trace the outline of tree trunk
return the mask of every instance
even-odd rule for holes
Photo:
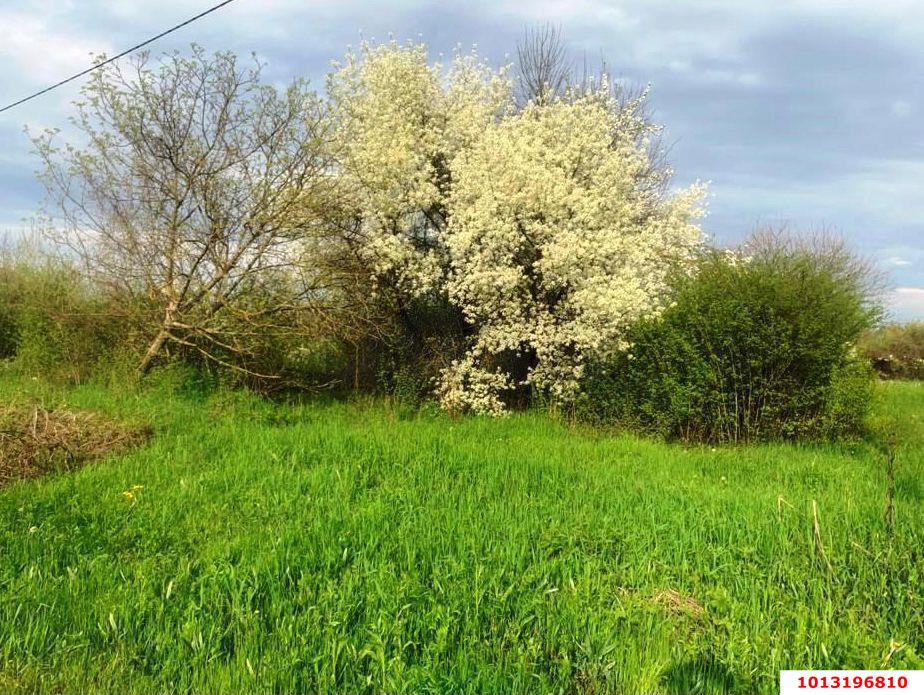
[[[179,300],[175,299],[170,301],[165,309],[163,323],[161,328],[158,333],[149,346],[138,368],[140,374],[145,374],[150,370],[153,360],[159,353],[170,335],[169,330],[173,325],[174,317],[179,305]]]
[[[168,336],[168,332],[162,328],[149,346],[137,370],[142,374],[146,374],[150,369],[153,361],[162,348]]]

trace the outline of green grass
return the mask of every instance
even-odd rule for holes
[[[156,438],[143,449],[44,480],[17,484],[0,492],[0,691],[159,692],[777,692],[780,668],[924,667],[924,447],[924,386],[919,383],[883,384],[877,409],[878,426],[898,435],[894,533],[884,525],[885,460],[874,444],[689,448],[571,429],[537,412],[502,419],[452,419],[376,403],[277,405],[240,393],[178,388],[168,379],[139,391],[89,385],[63,390],[9,375],[0,378],[0,399],[41,398],[47,406],[64,404],[154,423]],[[824,557],[813,532],[812,500],[816,504]],[[134,502],[121,493],[137,485]]]

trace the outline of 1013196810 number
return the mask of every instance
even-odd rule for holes
[[[893,677],[875,676],[857,676],[849,677],[833,676],[829,677],[825,676],[818,677],[814,676],[800,676],[798,680],[800,688],[877,688],[881,689],[888,688],[897,688],[902,689],[907,688],[908,680],[906,676]]]
[[[803,695],[824,691],[839,690],[850,690],[856,693],[868,693],[892,691],[900,691],[905,694],[924,695],[924,671],[827,671],[794,670],[780,672],[780,694],[785,695],[799,693]]]

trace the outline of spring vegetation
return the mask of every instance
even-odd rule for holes
[[[299,79],[283,89],[263,83],[260,64],[244,67],[232,54],[142,55],[126,67],[112,63],[93,73],[76,108],[73,143],[54,131],[34,135],[49,196],[44,235],[58,259],[12,256],[2,265],[3,353],[33,368],[61,368],[80,380],[116,362],[143,375],[155,366],[182,361],[266,392],[333,390],[392,394],[454,412],[501,414],[530,405],[687,439],[729,440],[858,434],[866,409],[865,376],[852,347],[878,317],[872,270],[831,237],[800,238],[763,231],[739,249],[715,252],[698,224],[704,210],[704,186],[675,189],[659,134],[646,109],[646,91],[631,92],[606,74],[574,76],[555,30],[528,32],[513,67],[493,68],[474,53],[458,53],[445,65],[431,62],[424,44],[365,44],[335,65],[320,96]]]
[[[924,668],[924,387],[913,381],[879,383],[872,424],[897,437],[893,457],[877,442],[682,447],[628,434],[609,435],[569,426],[533,408],[500,418],[451,416],[378,400],[278,403],[237,389],[213,388],[186,371],[153,369],[144,388],[89,383],[64,388],[6,373],[0,376],[0,398],[23,411],[88,412],[126,427],[153,424],[150,444],[61,475],[19,483],[0,492],[0,692],[168,692],[776,693],[781,668]]]
[[[860,341],[860,350],[868,358],[875,369],[885,379],[924,379],[924,322],[912,322],[904,325],[894,324],[881,326],[863,335]]]
[[[923,668],[924,440],[921,325],[882,326],[878,272],[835,237],[760,230],[737,248],[717,249],[703,230],[706,187],[676,188],[644,91],[630,91],[603,71],[577,74],[555,29],[527,31],[512,66],[494,67],[471,52],[439,65],[420,44],[363,44],[334,66],[321,93],[301,79],[279,88],[230,53],[148,56],[97,69],[84,87],[67,140],[57,131],[32,134],[49,198],[37,230],[0,247],[0,690],[91,692],[776,692],[781,668]]]

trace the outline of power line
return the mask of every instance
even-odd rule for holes
[[[229,4],[235,0],[224,0],[199,14],[152,37],[122,52],[117,55],[37,92],[6,106],[0,109],[1,113],[62,86],[110,63],[194,22],[203,17]]]

